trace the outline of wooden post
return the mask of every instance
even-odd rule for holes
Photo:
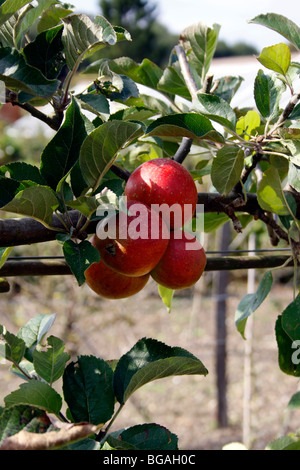
[[[229,279],[230,271],[218,271],[216,275],[216,358],[216,377],[217,399],[217,421],[219,427],[228,427],[227,404],[227,378],[226,374],[227,350],[226,344],[227,334],[226,322],[227,300],[227,290]],[[231,226],[228,221],[222,228],[220,244],[220,250],[224,251],[228,250],[231,236]]]
[[[247,319],[247,323],[245,331],[245,337],[246,337],[244,354],[244,385],[243,408],[243,444],[249,449],[251,445],[251,410],[252,388],[252,362],[253,328],[253,314]],[[255,292],[255,281],[256,273],[255,269],[250,269],[248,272],[247,294],[251,294]],[[248,248],[254,252],[256,245],[256,235],[252,233],[249,235]]]

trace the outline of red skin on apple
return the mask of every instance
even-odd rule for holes
[[[125,195],[128,200],[134,200],[143,202],[151,207],[152,204],[166,204],[170,207],[175,204],[180,208],[180,217],[175,216],[171,213],[171,217],[165,220],[172,230],[181,227],[190,220],[196,208],[197,200],[197,189],[192,177],[186,168],[177,162],[166,158],[159,158],[145,162],[132,172],[125,186]]]
[[[200,278],[206,266],[207,260],[205,252],[200,242],[194,237],[191,241],[191,236],[182,231],[177,231],[171,232],[171,234],[168,246],[163,256],[151,273],[152,278],[159,284],[172,290],[183,289],[193,286]],[[178,232],[181,232],[181,238],[176,239]],[[194,249],[188,249],[193,246]]]
[[[165,223],[158,213],[152,210],[145,204],[135,201],[129,201],[127,204],[128,213],[121,211],[117,214],[112,216],[106,220],[107,232],[105,236],[101,222],[97,229],[97,234],[92,242],[97,248],[104,263],[115,271],[128,276],[142,276],[150,272],[156,265],[166,250],[169,240],[169,231]]]
[[[149,274],[139,277],[131,277],[120,274],[112,270],[108,267],[100,260],[100,262],[94,263],[85,271],[86,284],[96,293],[101,296],[108,299],[120,299],[129,297],[134,295],[143,289],[147,283],[150,276]]]

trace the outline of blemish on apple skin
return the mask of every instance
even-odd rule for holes
[[[111,243],[112,244],[108,244],[105,248],[105,249],[110,256],[115,256],[116,254],[116,249],[115,245]]]

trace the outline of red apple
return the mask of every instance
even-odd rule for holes
[[[172,206],[178,210],[175,214],[165,208],[163,212],[162,216],[170,228],[175,229],[181,227],[191,219],[196,208],[197,200],[197,189],[192,177],[187,169],[176,161],[164,158],[159,158],[145,162],[132,172],[125,186],[125,195],[128,200],[134,200],[142,202],[150,206],[166,204],[169,208]]]
[[[145,204],[134,201],[129,201],[126,206],[128,211],[122,211],[105,219],[97,225],[97,234],[92,242],[96,246],[100,253],[101,258],[105,264],[117,272],[130,276],[142,276],[150,272],[158,262],[166,250],[169,240],[169,231],[165,223],[158,213],[152,210]]]
[[[207,260],[205,252],[200,242],[189,234],[178,229],[177,231],[171,232],[168,246],[163,256],[151,273],[152,278],[159,284],[170,289],[182,289],[190,287],[196,283],[200,278],[205,268]]]
[[[148,281],[150,274],[139,277],[131,277],[120,274],[107,267],[100,259],[100,262],[94,263],[85,271],[86,284],[96,293],[104,298],[113,299],[120,299],[129,297],[137,293],[143,289]]]

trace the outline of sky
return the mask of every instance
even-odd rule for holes
[[[280,42],[287,42],[279,34],[263,26],[248,23],[248,21],[260,14],[265,13],[277,13],[285,16],[300,26],[300,13],[299,0],[290,0],[286,3],[282,0],[251,0],[247,2],[239,0],[148,0],[157,5],[157,17],[158,21],[166,26],[170,32],[179,33],[185,28],[193,24],[200,22],[204,22],[207,26],[212,27],[214,23],[221,25],[220,38],[230,44],[242,41],[255,46],[259,51],[264,47],[276,44]],[[100,14],[99,0],[70,0],[70,3],[74,5],[77,13]]]

